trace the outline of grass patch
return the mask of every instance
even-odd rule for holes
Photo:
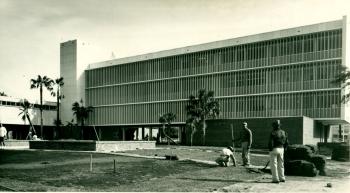
[[[127,157],[105,154],[93,153],[93,172],[89,172],[90,164],[90,153],[61,152],[57,151],[27,151],[5,150],[0,152],[0,184],[18,191],[125,191],[135,191],[139,192],[152,191],[156,191],[160,192],[165,191],[211,191],[231,184],[235,182],[234,178],[241,179],[250,179],[257,176],[255,174],[247,173],[244,168],[223,168],[204,164],[200,164],[188,161],[174,161]],[[116,173],[113,172],[113,160],[116,159]]]
[[[201,164],[190,161],[175,161],[129,157],[98,153],[93,153],[93,171],[89,172],[90,166],[90,153],[86,152],[38,151],[0,150],[0,191],[2,186],[19,191],[41,192],[45,191],[76,192],[82,191],[87,192],[97,192],[101,191],[110,192],[205,192],[218,190],[223,187],[243,182],[252,182],[256,179],[266,176],[266,174],[256,173],[250,173],[243,167],[221,167],[205,164]],[[156,154],[160,156],[175,154],[181,159],[187,158],[212,161],[219,155],[219,152],[214,150],[184,149],[173,149],[139,150],[126,152],[136,154],[153,156]],[[326,168],[331,177],[340,177],[349,175],[349,163],[338,162],[334,161],[327,162]],[[264,166],[268,159],[268,155],[251,155],[251,164]],[[238,163],[242,163],[240,153],[235,154]],[[116,173],[113,172],[113,160],[116,160]]]

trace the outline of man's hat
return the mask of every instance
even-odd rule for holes
[[[233,153],[234,151],[234,150],[232,146],[230,146],[226,147],[231,150]]]
[[[273,125],[273,127],[277,128],[281,127],[281,123],[279,119],[275,120],[277,121],[274,121],[272,125]]]

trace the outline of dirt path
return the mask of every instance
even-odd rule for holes
[[[349,192],[350,188],[350,180],[349,176],[342,178],[318,177],[313,178],[305,177],[287,177],[287,181],[284,183],[275,184],[271,183],[271,175],[265,175],[255,180],[239,183],[219,189],[217,192],[278,192],[309,192],[307,193],[314,192]],[[327,187],[327,183],[331,183],[332,187]]]
[[[217,190],[217,192],[265,192],[269,193],[274,192],[305,192],[309,193],[318,192],[332,192],[341,193],[350,192],[350,162],[338,162],[328,160],[326,167],[326,171],[330,172],[328,176],[305,177],[297,176],[287,176],[286,182],[284,183],[275,184],[271,183],[273,177],[269,174],[265,174],[255,179],[249,180],[231,185]],[[327,183],[331,185],[331,187],[327,187]]]
[[[287,176],[287,180],[285,183],[273,184],[271,182],[271,174],[266,174],[260,175],[256,178],[244,180],[237,182],[232,182],[232,185],[231,185],[217,189],[213,192],[269,192],[267,193],[276,192],[305,192],[309,193],[314,192],[350,192],[350,162],[339,162],[328,160],[326,167],[332,171],[329,176],[306,177],[294,176]],[[61,162],[51,161],[49,163],[45,164],[38,162],[33,165],[33,163],[29,164],[21,164],[20,166],[15,164],[4,164],[0,166],[3,168],[11,168],[15,166],[19,169],[38,168],[48,167],[49,165],[58,166],[63,164]],[[134,157],[145,157],[155,159],[155,158],[160,159],[158,156],[151,156],[139,155],[131,153],[106,153],[109,154],[120,155]],[[65,160],[65,164],[89,163],[89,157],[82,159]],[[0,185],[3,185],[7,187],[16,187],[10,185],[15,182],[12,181],[7,181],[5,177],[0,180]],[[191,159],[189,160],[210,165],[215,165],[215,161]],[[46,187],[46,190],[55,191],[67,191],[67,189],[62,188]],[[94,158],[94,163],[99,162],[107,162],[102,158]],[[78,189],[73,189],[73,191],[79,191],[79,187]],[[32,184],[24,184],[30,187]],[[331,184],[331,187],[327,187],[327,184]],[[26,183],[24,182],[18,181],[17,183]],[[0,187],[0,193],[2,190]],[[260,155],[263,156],[267,155]]]

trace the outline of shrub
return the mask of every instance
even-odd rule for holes
[[[332,160],[343,161],[350,161],[350,159],[349,144],[343,144],[339,145],[340,146],[334,148],[332,154]]]
[[[294,160],[286,162],[285,167],[285,171],[286,175],[290,175],[303,176],[313,177],[317,175],[317,171],[315,166],[313,163],[303,160]]]

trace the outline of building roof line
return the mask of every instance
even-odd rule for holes
[[[343,20],[337,20],[326,22],[314,24],[291,28],[256,34],[228,39],[211,42],[189,46],[159,51],[150,53],[127,57],[110,60],[94,63],[89,64],[86,70],[89,70],[122,64],[142,61],[172,56],[185,54],[198,52],[208,50],[212,50],[227,47],[238,45],[247,44],[256,42],[267,41],[273,39],[277,39],[291,36],[295,36],[323,31],[333,30],[342,28]]]

